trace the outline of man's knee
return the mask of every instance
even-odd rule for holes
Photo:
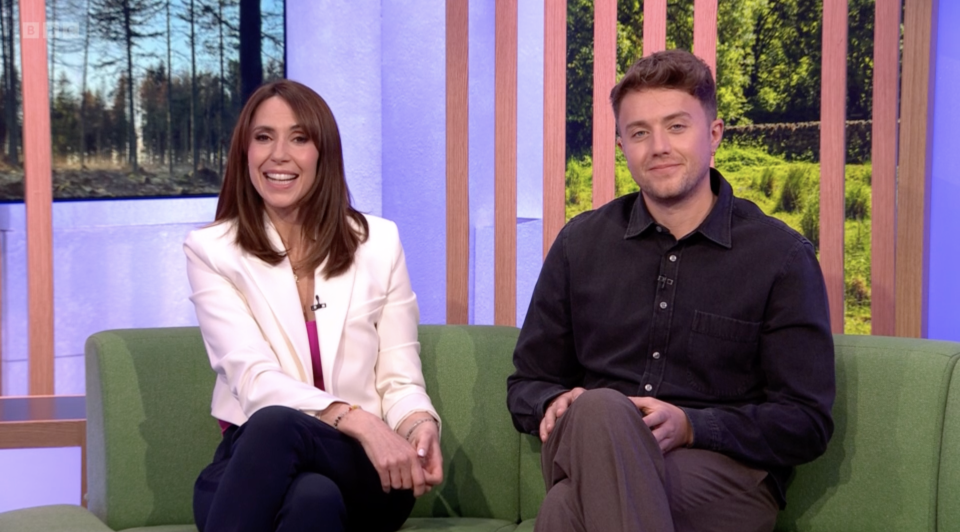
[[[639,410],[628,397],[618,391],[607,388],[599,388],[585,391],[572,403],[569,412],[577,411],[577,416],[597,420],[606,420],[624,417],[640,416]]]

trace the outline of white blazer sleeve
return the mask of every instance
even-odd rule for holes
[[[235,424],[241,424],[255,412],[265,406],[280,405],[309,412],[323,410],[338,398],[291,376],[284,371],[272,346],[265,338],[242,293],[217,267],[218,259],[230,262],[236,258],[215,256],[217,251],[221,252],[230,248],[220,245],[210,245],[206,238],[198,238],[195,231],[185,240],[184,249],[187,259],[187,273],[193,293],[190,299],[194,304],[210,362],[218,378],[217,388],[226,387],[238,402],[242,411],[242,419],[225,407],[218,412],[217,389],[214,397],[213,416]],[[221,233],[220,239],[230,237]]]
[[[389,240],[391,244],[390,271],[385,303],[377,327],[379,338],[379,352],[376,370],[376,383],[378,392],[382,399],[384,418],[388,425],[395,430],[409,414],[420,411],[428,412],[439,421],[439,417],[434,408],[426,391],[419,354],[418,330],[419,314],[416,297],[412,289],[403,251],[395,225],[390,223]]]

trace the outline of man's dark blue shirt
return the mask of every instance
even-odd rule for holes
[[[575,387],[615,389],[628,396],[650,396],[680,407],[686,412],[694,432],[693,447],[720,452],[753,467],[767,470],[781,504],[786,481],[793,467],[822,455],[833,432],[831,410],[835,394],[834,355],[827,300],[822,275],[812,244],[783,223],[762,213],[754,203],[734,197],[730,184],[714,169],[709,178],[717,202],[699,228],[678,240],[651,217],[639,193],[629,194],[571,220],[561,231],[546,258],[514,354],[515,372],[508,380],[508,405],[518,431],[537,434],[546,405],[557,395]]]

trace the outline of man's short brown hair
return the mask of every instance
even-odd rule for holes
[[[651,89],[672,89],[681,90],[697,98],[700,102],[709,120],[717,118],[716,86],[711,71],[704,61],[687,51],[674,49],[654,53],[635,62],[616,86],[612,89],[610,97],[615,117],[617,120],[621,103],[626,94]]]

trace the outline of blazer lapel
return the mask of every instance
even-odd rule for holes
[[[303,382],[312,382],[311,375],[309,340],[300,307],[300,300],[293,274],[288,258],[274,267],[253,256],[247,258],[251,275],[267,302],[280,331],[284,334],[284,342],[287,347],[287,353],[281,352],[280,347],[275,340],[271,341],[282,366],[293,367]],[[267,219],[266,224],[267,233],[275,249],[284,249],[281,239],[272,224]],[[258,313],[268,309],[253,309]]]
[[[323,306],[315,311],[325,388],[330,392],[336,394],[336,390],[331,390],[333,372],[338,354],[346,316],[351,300],[356,272],[356,260],[345,273],[325,280],[322,273],[323,265],[317,270],[315,278],[315,302],[319,299],[319,304]]]

